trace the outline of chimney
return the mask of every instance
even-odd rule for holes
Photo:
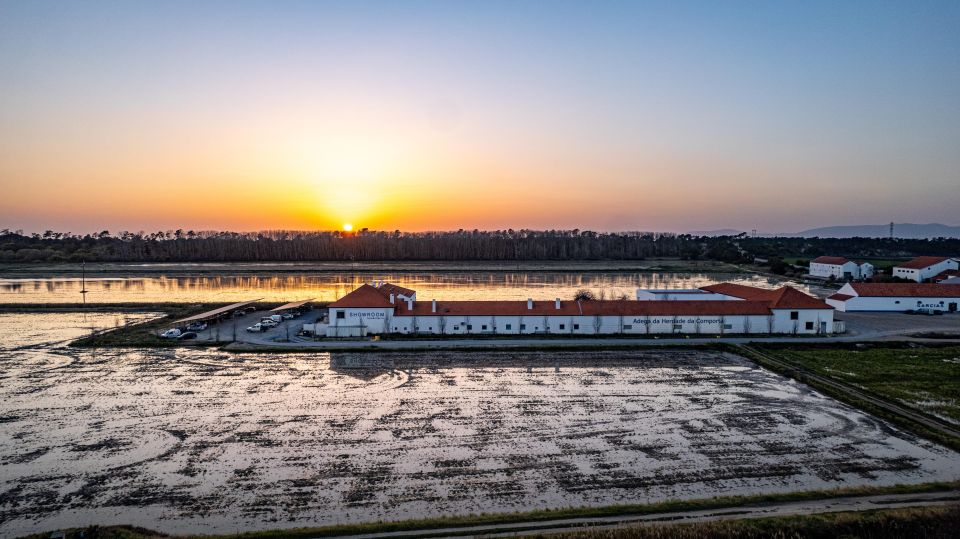
[[[556,298],[555,303],[555,307],[558,311],[561,307],[561,302],[560,298]]]
[[[391,304],[395,304],[395,294],[393,293],[392,292],[389,296],[389,300]]]
[[[411,311],[413,310],[413,300],[411,299],[407,299],[407,309]]]
[[[533,302],[532,298],[528,298],[527,301],[527,308],[528,310],[532,310],[533,308]]]
[[[435,299],[433,299],[431,305],[431,312],[437,313],[437,303]]]

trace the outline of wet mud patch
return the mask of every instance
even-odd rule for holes
[[[207,533],[541,508],[628,503],[719,495],[960,479],[956,454],[918,439],[735,356],[694,350],[566,352],[444,352],[405,354],[231,354],[202,350],[70,350],[70,363],[54,358],[62,349],[35,349],[24,368],[23,350],[0,350],[7,377],[0,386],[0,536],[87,523],[128,523],[175,533]]]

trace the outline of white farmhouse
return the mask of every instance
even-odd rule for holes
[[[960,262],[956,259],[946,257],[924,256],[920,256],[893,268],[893,276],[914,281],[920,283],[932,278],[943,272],[950,270],[957,270]]]
[[[839,280],[853,280],[866,279],[873,276],[874,272],[874,268],[872,264],[865,262],[859,263],[843,257],[825,256],[820,256],[810,262],[809,275],[825,279],[833,278]]]
[[[848,283],[835,293],[827,298],[826,302],[839,311],[888,311],[929,310],[945,312],[957,312],[960,299],[960,286],[939,284],[889,283]]]
[[[732,284],[715,285],[692,291],[674,293],[670,299],[622,300],[591,300],[461,301],[415,301],[413,291],[384,283],[377,286],[363,285],[329,306],[329,324],[326,331],[327,337],[358,337],[375,334],[476,335],[560,334],[567,335],[628,334],[821,334],[834,332],[833,308],[822,301],[789,287],[772,290]]]

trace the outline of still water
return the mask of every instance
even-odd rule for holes
[[[636,288],[693,288],[721,282],[734,282],[764,287],[777,287],[784,281],[751,274],[648,272],[461,271],[430,272],[348,271],[231,273],[227,271],[215,274],[176,272],[157,274],[93,274],[86,277],[86,303],[229,302],[261,298],[266,301],[291,301],[303,299],[333,301],[364,283],[384,280],[417,290],[419,299],[473,300],[488,299],[521,300],[528,298],[570,298],[580,289],[587,289],[610,298],[625,294],[634,299]],[[82,285],[78,275],[63,276],[32,276],[0,278],[0,303],[80,303]]]

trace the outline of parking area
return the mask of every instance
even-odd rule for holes
[[[960,334],[960,314],[927,315],[890,312],[836,312],[836,319],[845,321],[848,336],[863,338],[877,338],[928,333]]]
[[[266,309],[260,309],[248,312],[239,316],[231,316],[216,322],[207,323],[205,329],[199,330],[185,326],[181,329],[196,333],[196,337],[185,340],[184,342],[201,344],[234,342],[256,344],[263,344],[313,341],[312,337],[298,335],[305,324],[312,324],[326,316],[326,309],[306,309],[299,315],[289,319],[284,318],[272,327],[261,328],[257,331],[249,331],[248,328],[257,328],[261,321],[279,313]]]

